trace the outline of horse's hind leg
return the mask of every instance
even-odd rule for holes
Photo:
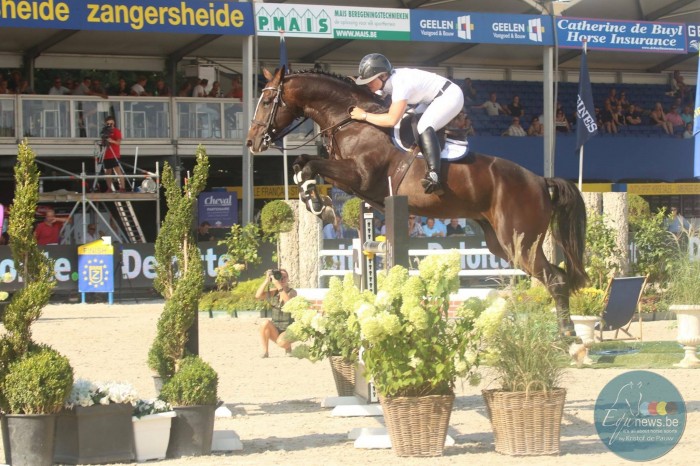
[[[543,251],[541,243],[537,245],[536,257],[534,263],[534,269],[531,274],[545,285],[555,302],[560,330],[564,334],[570,333],[573,327],[569,312],[569,301],[570,291],[565,272],[564,270],[548,261]]]

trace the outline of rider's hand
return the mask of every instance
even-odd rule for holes
[[[352,119],[359,120],[363,121],[367,119],[367,112],[361,108],[359,107],[354,107],[351,112],[350,115]]]

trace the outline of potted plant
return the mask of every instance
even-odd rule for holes
[[[132,405],[138,398],[134,389],[130,384],[117,382],[94,382],[84,379],[78,379],[74,383],[64,409],[59,414],[57,421],[55,461],[59,463],[75,464],[132,461],[134,457],[133,446],[133,428],[131,420]]]
[[[292,314],[294,321],[287,330],[288,337],[294,341],[306,342],[307,346],[305,353],[312,362],[329,358],[337,391],[339,396],[353,396],[355,389],[355,368],[358,358],[360,343],[360,329],[355,312],[356,307],[363,302],[369,302],[368,296],[374,296],[369,293],[363,295],[356,287],[351,274],[347,274],[342,282],[338,277],[332,277],[329,283],[329,289],[325,297],[320,311],[313,308],[309,302],[302,297],[297,296],[284,305],[283,310]]]
[[[197,456],[210,454],[214,428],[215,412],[218,402],[218,375],[210,365],[197,356],[189,356],[180,361],[179,369],[172,378],[165,383],[160,394],[161,399],[171,404],[177,415],[173,420],[167,453],[167,457],[172,458],[184,456]]]
[[[555,314],[535,300],[523,299],[516,294],[507,299],[499,297],[490,301],[477,320],[476,326],[484,344],[485,350],[484,361],[495,370],[495,380],[501,388],[484,390],[483,394],[494,433],[496,452],[512,455],[539,455],[559,453],[560,428],[566,390],[559,387],[566,356],[563,346],[559,339],[559,330]]]
[[[605,305],[605,292],[599,288],[591,287],[585,287],[571,295],[569,305],[570,317],[574,325],[575,334],[581,341],[585,348],[585,355],[582,359],[582,363],[588,365],[594,363],[588,356],[588,351],[595,340],[595,324],[601,320],[601,314]]]
[[[55,283],[52,264],[39,248],[33,233],[34,216],[38,200],[38,185],[39,173],[36,166],[34,153],[24,140],[19,146],[17,160],[14,170],[15,178],[14,204],[10,216],[8,232],[12,238],[11,247],[15,267],[24,284],[20,290],[14,293],[4,312],[3,320],[5,331],[0,340],[0,408],[3,412],[2,425],[5,456],[8,463],[40,465],[53,463],[55,413],[58,400],[62,403],[71,389],[73,374],[67,360],[49,348],[33,342],[31,338],[31,324],[41,316],[43,307],[48,303]]]
[[[362,336],[362,358],[368,375],[377,390],[394,451],[399,456],[438,456],[442,454],[454,398],[454,385],[458,377],[473,376],[478,366],[478,340],[474,327],[475,317],[474,313],[466,313],[453,320],[448,315],[450,294],[456,291],[459,285],[460,256],[456,251],[443,255],[430,256],[419,263],[419,275],[409,277],[406,269],[400,266],[393,267],[379,281],[379,290],[371,303],[360,304],[356,312]]]
[[[669,310],[676,313],[678,322],[678,332],[677,341],[684,346],[685,356],[676,366],[681,367],[695,367],[700,366],[700,361],[697,357],[697,347],[700,342],[700,260],[691,258],[688,251],[681,247],[671,268],[671,275],[664,299],[670,303]],[[697,241],[697,236],[694,231],[684,232],[687,237],[686,245],[690,243],[690,238],[694,236]]]
[[[134,439],[134,446],[136,461],[141,462],[156,459],[165,459],[169,442],[172,419],[177,415],[172,409],[170,404],[160,399],[150,400],[139,399],[135,402],[133,410],[132,419]]]

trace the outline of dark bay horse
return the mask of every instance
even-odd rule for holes
[[[392,142],[389,131],[364,122],[349,120],[349,110],[356,105],[379,114],[387,109],[366,87],[356,85],[351,79],[316,71],[302,71],[286,75],[283,66],[273,74],[264,69],[267,83],[258,102],[246,143],[253,153],[263,152],[295,119],[308,117],[321,127],[327,142],[328,158],[304,155],[295,160],[295,182],[306,192],[313,188],[317,175],[381,209],[384,198],[390,194],[390,177],[394,178],[408,166],[405,176],[392,194],[408,196],[409,211],[414,214],[439,218],[465,217],[476,220],[483,229],[488,248],[494,255],[514,262],[523,270],[543,282],[554,298],[563,323],[568,324],[569,293],[583,287],[587,279],[583,264],[586,219],[585,204],[576,186],[562,178],[544,178],[508,160],[474,153],[456,162],[442,162],[442,178],[445,188],[445,195],[425,194],[420,182],[425,172],[425,163],[421,157],[409,164],[412,155],[397,148]],[[565,255],[565,271],[549,262],[543,253],[542,245],[550,223],[555,239]]]

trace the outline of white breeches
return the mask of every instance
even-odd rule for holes
[[[417,130],[420,135],[428,127],[432,127],[437,131],[446,126],[463,109],[464,101],[464,97],[461,88],[453,83],[435,99],[430,103],[417,124]]]

